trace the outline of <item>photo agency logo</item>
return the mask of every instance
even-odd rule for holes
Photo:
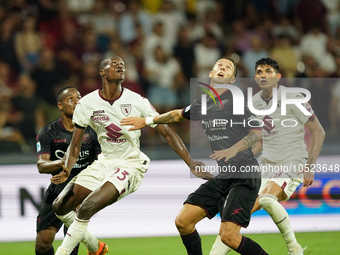
[[[268,109],[257,109],[254,107],[253,96],[253,87],[247,87],[247,107],[251,113],[255,115],[250,118],[242,120],[243,122],[233,122],[232,120],[224,119],[213,119],[212,127],[225,126],[229,123],[230,126],[243,124],[244,128],[247,124],[250,127],[265,127],[269,124],[274,127],[274,121],[281,121],[281,125],[284,127],[294,127],[298,124],[295,119],[283,118],[283,120],[268,118],[268,116],[276,111],[279,106],[281,109],[281,116],[287,116],[288,105],[295,105],[305,116],[311,116],[310,109],[308,102],[311,98],[311,94],[306,88],[288,87],[281,86],[280,101],[278,98],[278,89],[274,87],[272,90],[272,106]],[[208,90],[200,87],[196,87],[208,93],[201,95],[201,115],[207,115],[207,94],[211,97],[217,107],[216,97],[217,97],[222,107],[223,105],[222,101],[216,90],[217,89],[221,88],[230,90],[233,98],[233,115],[245,115],[245,98],[241,89],[235,85],[227,84],[216,84],[214,88],[204,83],[196,82],[210,89],[216,96],[215,96]],[[295,96],[289,96],[289,94]]]

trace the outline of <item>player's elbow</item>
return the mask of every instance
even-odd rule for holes
[[[37,166],[38,170],[40,174],[43,174],[47,172],[45,172],[45,168],[43,164],[44,163],[39,163],[38,161]]]
[[[325,139],[326,133],[322,126],[321,125],[317,127],[314,131],[315,135],[322,141]]]
[[[325,131],[321,126],[320,135],[322,137],[323,141],[326,135],[326,132]]]

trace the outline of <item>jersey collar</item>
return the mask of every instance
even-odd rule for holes
[[[98,93],[101,99],[103,99],[105,101],[109,102],[111,106],[112,106],[115,101],[119,99],[120,99],[121,95],[122,96],[124,90],[125,90],[122,86],[122,90],[121,93],[118,98],[110,100],[105,99],[101,94],[101,92],[100,94],[101,89],[98,89]]]

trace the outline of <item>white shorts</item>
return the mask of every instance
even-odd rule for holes
[[[276,183],[279,187],[280,186],[286,195],[286,199],[284,201],[288,200],[294,192],[299,185],[303,182],[303,173],[298,171],[292,171],[297,170],[305,164],[306,160],[297,161],[293,161],[286,163],[274,164],[270,164],[262,160],[261,164],[261,168],[262,180],[260,189],[258,194],[261,194],[266,185],[271,181]],[[264,172],[264,169],[275,169],[277,167],[276,169],[290,169],[290,171],[268,171]]]
[[[149,160],[144,158],[136,159],[123,160],[117,159],[109,159],[105,158],[101,155],[99,155],[98,160],[94,161],[93,163],[71,180],[71,183],[74,183],[93,191],[102,186],[106,182],[111,182],[115,187],[118,191],[120,195],[118,199],[119,200],[128,195],[134,192],[138,189],[142,182],[144,175],[148,168]]]

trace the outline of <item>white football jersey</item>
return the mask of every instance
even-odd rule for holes
[[[296,105],[291,104],[287,104],[286,115],[281,115],[281,90],[282,86],[279,86],[277,93],[278,98],[276,110],[272,114],[266,115],[257,115],[256,117],[262,121],[262,129],[263,149],[261,158],[272,164],[278,163],[282,163],[308,157],[304,140],[304,125],[310,118],[315,116],[313,111],[309,103],[304,103],[303,105],[311,115],[309,116],[304,114]],[[270,109],[273,103],[273,98],[269,101],[265,100],[261,97],[261,91],[253,96],[253,105],[256,110],[265,110]],[[287,98],[289,99],[305,97],[300,93],[287,93]]]
[[[94,129],[97,134],[99,143],[100,143],[103,157],[114,159],[127,159],[145,157],[148,159],[140,150],[140,143],[139,138],[141,134],[141,130],[131,131],[127,131],[132,126],[121,126],[120,121],[124,118],[129,116],[148,117],[152,117],[158,115],[157,111],[153,108],[148,99],[144,98],[138,94],[129,90],[130,89],[122,88],[122,94],[115,100],[105,100],[100,94],[100,90],[96,90],[84,96],[78,103],[74,112],[73,119],[73,123],[86,128],[88,125]],[[155,127],[158,125],[154,125],[151,127]]]

